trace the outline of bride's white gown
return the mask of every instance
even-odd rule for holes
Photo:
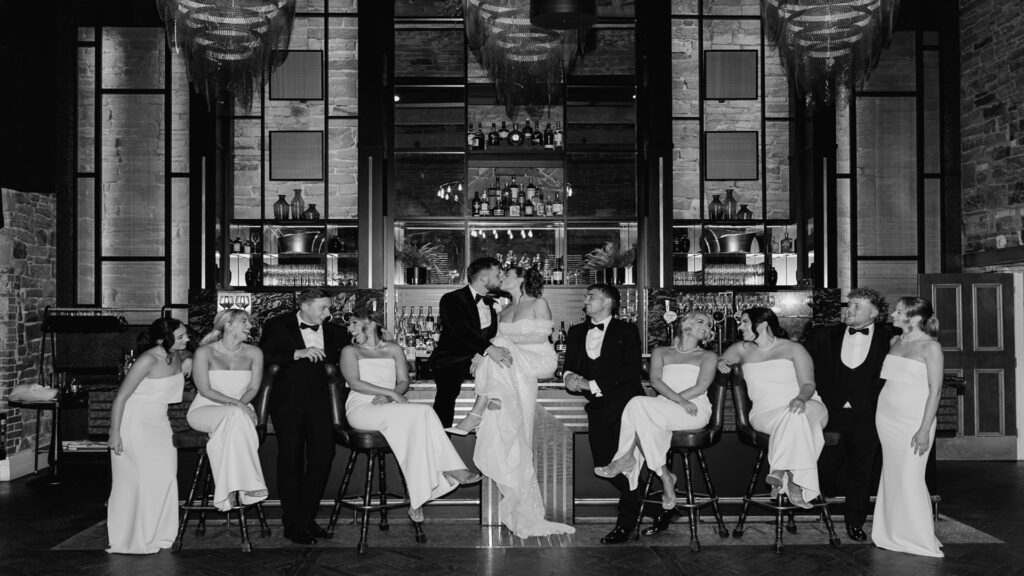
[[[805,412],[800,414],[789,411],[789,403],[801,391],[793,362],[788,359],[775,359],[760,362],[750,362],[742,365],[743,376],[748,385],[748,391],[752,404],[749,420],[754,429],[770,435],[768,458],[770,471],[782,470],[792,472],[792,481],[802,489],[803,499],[809,503],[820,495],[817,461],[824,446],[823,428],[827,420],[827,410],[816,392],[805,404]],[[788,495],[788,484],[779,491]]]
[[[386,438],[405,478],[411,507],[418,508],[428,501],[445,495],[458,487],[458,483],[443,473],[448,471],[463,470],[467,468],[453,446],[436,414],[429,405],[414,403],[389,403],[378,405],[372,403],[374,396],[350,390],[346,404],[346,418],[353,429],[378,431]],[[394,389],[396,385],[396,366],[393,358],[365,358],[358,361],[360,380],[383,388]]]
[[[876,414],[876,425],[882,449],[883,461],[880,484],[874,509],[871,535],[873,543],[880,548],[925,556],[942,557],[941,544],[935,535],[931,501],[925,481],[926,455],[915,455],[910,441],[919,428],[929,393],[927,367],[923,362],[888,354],[883,364],[880,377],[886,380],[879,397]],[[934,443],[936,424],[933,420],[929,438]]]
[[[210,434],[206,447],[215,485],[213,505],[221,510],[228,510],[233,506],[229,496],[237,491],[243,505],[255,504],[267,498],[268,492],[258,455],[259,439],[249,411],[234,405],[220,404],[197,393],[187,413],[187,420],[192,429]],[[211,370],[209,372],[209,384],[214,390],[235,399],[239,399],[246,391],[253,375],[250,370]]]
[[[478,367],[475,378],[476,393],[501,401],[499,410],[486,410],[477,433],[474,462],[482,473],[497,484],[502,495],[499,507],[499,516],[503,524],[521,538],[576,532],[572,526],[545,520],[545,508],[537,480],[532,447],[534,414],[539,378],[551,377],[557,366],[557,355],[548,340],[553,328],[552,320],[525,319],[514,322],[501,322],[492,344],[509,349],[513,359],[512,368],[503,368],[486,358]]]
[[[612,461],[618,460],[632,450],[637,464],[625,472],[632,491],[638,487],[638,476],[647,456],[647,467],[660,476],[671,442],[673,432],[680,430],[695,430],[703,428],[710,422],[712,407],[706,393],[689,400],[697,407],[697,414],[691,415],[680,405],[666,397],[660,395],[656,397],[640,396],[632,398],[623,410],[619,439],[619,448]],[[700,366],[688,364],[671,364],[663,366],[662,381],[677,394],[696,386],[700,371]]]

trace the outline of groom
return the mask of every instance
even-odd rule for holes
[[[470,375],[470,366],[474,358],[487,357],[501,365],[512,366],[511,352],[502,347],[493,346],[490,341],[496,335],[498,322],[496,302],[488,293],[500,287],[500,262],[492,257],[482,257],[471,262],[467,270],[468,286],[445,294],[439,304],[440,338],[430,358],[430,366],[437,388],[433,407],[444,427],[450,427],[453,423],[456,400],[460,393],[462,384]]]
[[[570,392],[584,395],[588,401],[585,408],[588,418],[589,438],[594,467],[609,465],[617,451],[622,411],[631,398],[644,394],[641,382],[641,342],[636,326],[613,317],[619,308],[620,296],[618,290],[610,285],[600,283],[588,286],[584,308],[589,321],[571,326],[568,334],[563,377],[566,389]],[[609,480],[620,492],[618,517],[615,528],[600,540],[604,545],[625,542],[635,527],[641,504],[639,490],[630,490],[627,478],[620,474]]]
[[[876,406],[882,383],[880,373],[893,333],[884,323],[886,305],[884,297],[875,290],[858,288],[850,291],[843,325],[820,329],[809,336],[804,345],[813,358],[817,390],[829,411],[828,429],[840,432],[843,438],[837,446],[825,448],[819,461],[819,470],[824,495],[835,496],[841,482],[845,493],[845,522],[848,535],[853,541],[867,541],[867,535],[863,528],[874,486],[873,474],[879,449],[879,441],[875,423]]]

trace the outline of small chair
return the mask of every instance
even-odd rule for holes
[[[734,538],[743,537],[744,527],[750,504],[774,512],[775,518],[776,537],[774,546],[776,554],[781,552],[783,543],[783,515],[787,516],[786,528],[791,534],[797,531],[794,513],[804,509],[793,504],[780,492],[774,498],[768,493],[755,494],[756,485],[762,468],[767,459],[770,435],[754,430],[749,421],[749,414],[752,404],[749,397],[746,383],[742,377],[733,378],[732,388],[736,419],[737,432],[741,442],[758,450],[758,454],[748,488],[743,500],[743,506],[737,524],[732,533]],[[835,531],[829,510],[828,500],[822,495],[810,504],[813,509],[818,509],[829,535],[829,543],[835,547],[839,547],[841,542]],[[840,437],[839,432],[825,431],[824,436],[825,446],[833,446],[839,443]]]
[[[190,429],[173,434],[173,445],[180,450],[198,450],[198,458],[187,498],[180,506],[181,514],[177,536],[172,546],[172,552],[179,552],[183,546],[183,538],[191,513],[199,512],[199,521],[196,528],[197,537],[205,534],[207,513],[214,512],[227,513],[228,523],[233,512],[238,513],[241,538],[241,550],[245,552],[253,551],[249,535],[246,516],[247,508],[255,507],[261,530],[261,537],[267,537],[272,534],[264,514],[262,502],[249,505],[235,505],[225,512],[210,504],[214,491],[215,485],[206,447],[209,437],[207,433]],[[274,380],[280,369],[280,365],[272,364],[265,368],[260,390],[253,402],[257,417],[256,428],[260,444],[265,440],[269,413],[269,401]],[[202,488],[198,487],[202,479]]]
[[[724,421],[725,401],[730,375],[719,374],[712,383],[707,392],[712,404],[712,414],[708,425],[701,429],[674,431],[666,461],[667,466],[671,471],[675,453],[682,454],[683,474],[685,485],[685,493],[680,493],[677,489],[677,497],[685,497],[685,503],[676,503],[676,510],[687,510],[689,516],[690,538],[690,550],[697,553],[700,549],[700,544],[697,534],[700,510],[710,505],[717,524],[717,534],[727,538],[729,534],[718,506],[718,498],[715,492],[704,456],[703,450],[713,447],[721,440]],[[707,489],[707,494],[694,492],[690,460],[690,453],[695,454]],[[642,494],[642,503],[660,505],[663,490],[651,491],[651,486],[656,475],[652,471],[648,476]],[[643,514],[643,504],[636,525],[635,539],[639,537]]]
[[[410,507],[405,479],[401,476],[405,497],[387,492],[386,465],[386,456],[392,453],[388,442],[380,432],[374,431],[356,430],[350,427],[345,416],[345,404],[349,393],[336,365],[327,364],[326,368],[331,394],[332,416],[336,442],[350,451],[343,479],[335,499],[327,530],[333,532],[342,507],[362,512],[360,536],[356,551],[363,555],[367,550],[367,540],[370,514],[377,510],[380,514],[380,531],[389,531],[387,510]],[[365,484],[361,500],[358,494],[346,494],[359,456],[367,456]],[[416,543],[427,542],[421,522],[413,521]],[[374,470],[378,472],[377,492],[373,491]],[[373,496],[377,497],[378,503],[373,503]]]

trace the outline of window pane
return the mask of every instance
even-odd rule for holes
[[[705,14],[726,15],[739,15],[760,17],[760,0],[719,0],[709,1],[705,0],[704,5]]]
[[[356,218],[358,214],[358,151],[357,146],[358,120],[340,120],[330,119],[329,123],[328,170],[328,204],[325,217],[336,219]]]
[[[633,17],[635,14],[635,4],[640,0],[597,0],[597,14],[598,18],[613,17]]]
[[[147,313],[136,311],[125,315],[130,324],[148,324],[157,316],[151,311],[158,311],[165,303],[165,267],[163,262],[102,262],[103,297],[101,306],[111,308],[133,308],[151,310]]]
[[[672,19],[672,113],[676,116],[695,116],[699,115],[700,93],[699,51],[697,20],[691,19]]]
[[[918,294],[918,278],[916,261],[858,261],[857,287],[874,289],[882,293],[891,306],[901,297]]]
[[[93,172],[95,168],[95,98],[96,94],[95,73],[95,47],[83,47],[78,49],[78,62],[77,66],[78,76],[77,111],[78,130],[77,135],[77,170],[84,172]]]
[[[347,18],[331,18],[329,22],[329,32],[327,62],[327,71],[329,114],[334,115],[356,115],[358,111],[358,86],[357,82],[358,70],[358,19],[353,17]]]
[[[395,79],[406,77],[462,77],[465,70],[465,52],[464,31],[461,26],[457,28],[441,29],[419,29],[415,30],[399,28],[395,30]]]
[[[671,0],[671,11],[673,15],[697,15],[697,4],[698,0]]]
[[[77,278],[77,305],[96,305],[95,284],[96,277],[95,268],[96,247],[95,242],[95,180],[91,178],[78,178],[77,183],[77,211],[76,215],[77,237],[77,262],[76,266]]]
[[[570,217],[588,216],[606,218],[631,219],[636,217],[636,167],[634,154],[595,153],[581,154],[567,154],[568,166],[566,173],[567,184],[572,184],[573,196],[566,198],[566,214]]]
[[[452,3],[447,0],[394,0],[394,6],[395,16],[399,18],[435,17],[448,16],[445,6]]]
[[[635,31],[631,28],[603,28],[599,24],[592,29],[592,35],[588,42],[588,47],[585,58],[578,59],[568,82],[572,83],[572,76],[603,75],[626,75],[631,76],[635,74]]]
[[[673,219],[699,219],[701,214],[700,197],[700,176],[701,156],[699,121],[673,121],[673,161],[671,166],[673,182]]]
[[[103,98],[104,118],[102,142],[104,152],[102,172],[102,256],[164,256],[165,207],[164,166],[164,96],[151,94],[133,95],[105,94]]]
[[[555,269],[557,264],[556,255],[556,234],[560,235],[554,224],[535,226],[527,225],[521,226],[475,227],[471,224],[470,233],[470,260],[485,256],[493,256],[504,262],[516,263],[527,257],[532,263],[539,256],[539,266],[542,270],[546,267],[550,275]]]
[[[566,138],[566,147],[575,151],[597,149],[604,151],[619,150],[634,151],[636,146],[636,110],[633,87],[575,87],[570,84],[567,89],[568,95]]]
[[[870,98],[862,97],[857,99],[857,187],[856,191],[857,213],[857,248],[859,256],[917,255],[916,123],[914,98]]]
[[[597,281],[599,271],[603,268],[599,261],[586,258],[592,251],[609,248],[611,252],[628,259],[615,262],[620,267],[632,266],[635,272],[635,249],[637,241],[637,228],[635,224],[622,224],[617,227],[572,227],[567,230],[567,252],[565,266],[566,284],[588,285]],[[633,249],[631,257],[626,254]]]
[[[441,184],[462,182],[465,176],[464,154],[438,155],[396,154],[394,191],[396,206],[396,218],[412,218],[428,216],[464,216],[464,197],[457,202],[452,199],[439,198],[437,192]]]
[[[836,182],[837,190],[837,228],[836,232],[837,250],[837,276],[839,289],[845,294],[852,288],[851,266],[853,255],[851,248],[851,211],[850,180],[846,178],[837,178]]]
[[[790,215],[790,164],[789,159],[791,154],[790,139],[790,132],[791,126],[789,122],[767,122],[765,126],[766,132],[766,156],[765,178],[767,186],[767,219],[788,219]],[[760,211],[752,205],[748,207],[754,212],[754,217],[759,218]],[[758,205],[760,198],[758,194],[756,198]]]
[[[102,88],[160,89],[164,87],[164,65],[165,49],[163,28],[127,28],[103,27],[102,56],[103,73],[102,80]]]
[[[923,124],[924,172],[936,174],[941,172],[941,134],[939,54],[935,51],[923,51],[923,107]]]
[[[249,120],[234,119],[232,123],[233,127],[233,217],[237,219],[257,219],[261,217],[261,165],[262,159],[260,131],[260,123],[259,119]],[[289,190],[282,188],[273,190],[277,194],[286,194]],[[270,206],[276,200],[276,196],[266,201]],[[268,197],[273,196],[268,189]],[[272,216],[272,209],[267,215]]]
[[[395,284],[408,284],[406,270],[426,263],[428,270],[428,279],[430,284],[460,284],[464,282],[465,269],[467,262],[465,256],[465,232],[464,228],[426,227],[405,228],[400,226],[395,228]]]
[[[942,232],[941,225],[942,219],[941,180],[934,178],[927,178],[924,182],[925,222],[925,273],[940,273],[942,260],[941,241]],[[1006,237],[1011,245],[1019,243],[1019,239],[1014,235]]]
[[[171,256],[171,285],[170,304],[187,304],[190,273],[190,206],[189,183],[188,178],[174,178],[172,182],[171,199],[172,212],[171,219],[171,242],[170,246]]]
[[[783,66],[777,49],[765,42],[763,49],[765,50],[765,58],[764,62],[765,74],[763,93],[766,107],[766,116],[770,118],[787,117],[791,116],[790,101],[789,78]]]
[[[897,91],[901,90],[910,91],[915,90],[916,84],[915,31],[898,31],[893,33],[892,43],[889,48],[882,50],[877,68],[872,72],[870,77],[864,86],[864,90],[879,91]]]
[[[296,0],[296,12],[301,13],[322,13],[325,8],[325,4],[326,0]]]
[[[171,172],[183,173],[189,171],[189,104],[191,91],[182,54],[171,52],[171,72],[172,76],[171,103]]]

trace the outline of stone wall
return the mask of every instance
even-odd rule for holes
[[[46,306],[55,304],[55,254],[55,196],[1,189],[5,228],[0,228],[0,409],[7,417],[6,451],[9,457],[16,453],[34,448],[34,432],[36,411],[9,408],[8,395],[16,384],[41,384],[39,369],[42,311]],[[40,442],[45,445],[48,441],[50,415],[44,411]]]
[[[1024,79],[1024,72],[1017,66],[1022,42],[1018,32],[1024,24],[1024,14],[1016,3],[993,0],[960,0],[961,66],[961,108],[962,196],[965,254],[989,251],[1024,245],[1024,109],[1020,105],[1020,86]]]

